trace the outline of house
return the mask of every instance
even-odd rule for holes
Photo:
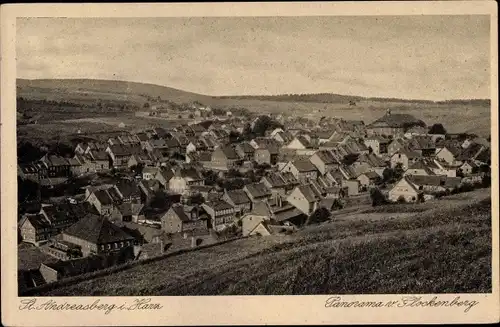
[[[207,219],[200,219],[191,217],[186,214],[185,209],[181,204],[176,203],[172,205],[168,211],[161,217],[161,226],[162,230],[169,234],[187,232],[185,231],[202,230],[208,230]]]
[[[133,246],[134,238],[130,235],[104,217],[92,214],[89,214],[62,232],[62,240],[80,247],[83,256],[88,256],[94,254],[99,254],[119,251],[125,248]]]
[[[408,165],[410,166],[408,168],[404,173],[404,175],[436,175],[430,167],[434,165],[432,161],[430,160],[418,160]]]
[[[428,133],[428,129],[422,126],[416,125],[407,130],[404,135],[407,139],[410,139],[414,137],[415,136],[420,136],[427,135]]]
[[[368,171],[359,175],[357,178],[361,187],[370,188],[374,187],[381,182],[381,176],[377,174],[378,173],[372,171]]]
[[[407,149],[400,149],[393,154],[390,159],[390,164],[391,168],[395,168],[400,163],[405,171],[410,165],[411,164],[415,162],[422,157],[421,156],[418,152],[417,152]]]
[[[283,132],[279,132],[273,135],[270,137],[277,141],[281,144],[286,144],[290,143],[293,139],[293,136],[288,132],[281,131]]]
[[[110,158],[108,153],[104,150],[93,150],[88,153],[88,154],[95,164],[95,169],[97,172],[101,172],[106,171],[110,169]]]
[[[436,145],[431,136],[416,136],[409,140],[408,144],[408,148],[411,150],[418,152],[421,156],[426,157],[430,157],[435,155],[436,153]]]
[[[114,186],[114,188],[119,195],[122,202],[135,203],[141,203],[141,193],[139,188],[136,182],[130,180],[124,179],[120,179]]]
[[[117,200],[120,197],[116,194],[115,200],[112,196],[108,191],[114,192],[113,188],[107,189],[101,189],[91,192],[89,196],[87,197],[87,201],[95,207],[97,211],[100,215],[110,215],[114,207],[114,203],[116,198]]]
[[[309,184],[304,184],[296,187],[286,198],[287,202],[295,207],[305,214],[309,215],[316,210],[319,202],[322,198],[321,194],[318,193],[317,189]]]
[[[255,148],[251,146],[249,142],[244,141],[236,145],[235,150],[241,159],[245,161],[251,161],[255,158],[254,157]]]
[[[271,190],[263,183],[251,183],[253,184],[248,184],[244,186],[243,191],[247,194],[249,198],[252,202],[263,201],[271,198],[272,194]]]
[[[388,136],[391,135],[394,137],[400,136],[399,137],[403,136],[406,131],[412,127],[417,126],[421,126],[425,127],[425,123],[417,119],[413,116],[408,114],[392,114],[389,109],[386,114],[382,117],[376,120],[367,126],[366,131],[369,136],[376,135]]]
[[[375,136],[371,136],[364,139],[364,143],[367,147],[372,149],[373,153],[377,155],[384,154],[388,153],[388,147],[391,142],[391,140],[387,138],[377,135],[373,135]]]
[[[47,169],[47,177],[51,178],[52,177],[69,177],[71,174],[71,168],[70,164],[67,159],[57,155],[53,154],[45,154],[39,161],[46,165]]]
[[[407,147],[407,140],[406,140],[402,138],[396,138],[392,140],[388,146],[388,155],[391,156],[396,152],[406,147]]]
[[[475,160],[481,153],[483,151],[487,149],[486,147],[480,144],[476,143],[472,143],[461,151],[456,158],[457,163],[458,162],[462,162],[470,160]]]
[[[169,188],[169,184],[170,180],[174,175],[172,168],[168,166],[165,166],[160,168],[154,177],[154,179],[158,181],[163,189],[165,189]]]
[[[128,145],[117,144],[115,145],[110,145],[106,150],[110,157],[113,165],[115,168],[119,168],[128,167],[128,163],[130,159],[131,155],[143,153],[140,144]]]
[[[150,152],[146,153],[139,153],[141,152],[137,153],[131,154],[127,163],[127,167],[131,168],[132,167],[139,165],[139,164],[143,166],[154,166],[155,164],[156,159],[154,157]]]
[[[43,214],[38,213],[36,214],[25,214],[19,222],[19,228],[22,239],[24,242],[31,243],[37,246],[47,242],[52,235],[52,229],[49,222]]]
[[[461,172],[462,172],[464,176],[469,176],[477,172],[479,166],[472,160],[467,160],[466,162],[465,160],[459,168]]]
[[[450,164],[452,164],[457,163],[458,159],[458,157],[462,151],[462,148],[457,145],[454,145],[450,143],[447,144],[438,146],[436,150],[436,158],[440,160],[442,160]]]
[[[411,175],[403,176],[403,178],[395,184],[393,188],[389,191],[388,196],[389,200],[396,201],[402,196],[408,202],[413,202],[417,200],[419,193],[424,193],[424,199],[429,199],[433,198],[432,193],[441,191],[450,190],[461,184],[461,178],[455,177],[440,176],[436,175],[431,176]]]
[[[318,171],[316,167],[312,164],[310,160],[305,159],[298,159],[289,162],[282,168],[281,172],[288,172],[292,174],[300,183],[306,183],[312,179],[316,179],[318,175]]]
[[[268,148],[259,148],[254,150],[254,160],[257,164],[261,164],[276,165],[279,153],[280,152],[273,152]]]
[[[210,201],[203,204],[202,205],[203,208],[211,218],[211,224],[215,230],[223,229],[226,225],[233,224],[236,212],[234,207],[225,201],[221,199],[218,200]]]
[[[325,175],[328,172],[338,167],[340,163],[332,151],[328,150],[320,150],[311,156],[309,160],[314,165],[321,175]]]
[[[295,186],[299,185],[299,183],[291,173],[280,173],[272,172],[262,177],[260,182],[264,184],[272,193],[273,197],[280,196],[284,196],[294,189]]]
[[[296,226],[302,225],[306,220],[307,216],[299,210],[285,201],[282,201],[281,198],[277,198],[275,203],[258,202],[252,210],[241,218],[242,226],[242,235],[246,237],[254,235],[263,236],[279,233],[293,232],[296,230]]]
[[[191,195],[190,187],[195,185],[202,186],[205,182],[203,177],[199,171],[193,168],[186,169],[186,168],[182,169],[178,168],[170,179],[169,182],[169,190],[177,194],[187,195]]]
[[[309,139],[304,135],[298,135],[294,137],[292,141],[285,146],[287,149],[291,149],[296,151],[297,154],[311,154],[314,152],[314,148],[311,143]]]
[[[159,191],[161,189],[161,185],[159,181],[154,179],[148,179],[150,180],[142,179],[138,184],[142,194],[141,201],[143,203],[146,205],[150,204],[153,198],[155,193]]]
[[[222,199],[234,207],[236,213],[241,214],[250,211],[252,208],[252,202],[245,191],[246,190],[240,189],[234,190],[224,190],[224,193]]]
[[[211,166],[213,169],[226,171],[230,169],[234,168],[242,161],[238,155],[235,150],[232,146],[226,146],[223,146],[216,148],[212,154],[211,161]]]

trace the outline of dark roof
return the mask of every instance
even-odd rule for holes
[[[449,177],[442,175],[433,175],[429,176],[425,175],[409,175],[405,177],[411,182],[416,185],[440,186],[451,188],[457,186],[461,183],[461,177]]]
[[[301,135],[297,135],[296,138],[296,139],[300,141],[300,143],[306,147],[307,148],[311,148],[311,144],[310,142],[305,136]]]
[[[302,185],[298,186],[298,187],[301,192],[305,197],[307,201],[311,203],[312,202],[318,201],[322,198],[321,197],[317,192],[310,184],[305,184],[307,185]]]
[[[225,201],[221,199],[217,199],[219,200],[214,200],[206,203],[202,205],[205,206],[206,204],[206,206],[211,208],[215,210],[220,210],[229,209],[233,208],[233,206]]]
[[[190,221],[190,219],[185,212],[184,207],[180,204],[173,204],[170,209],[171,210],[178,216],[181,221],[185,222]]]
[[[254,183],[250,184],[244,185],[248,193],[254,198],[264,197],[269,196],[271,195],[271,191],[268,189],[264,183]]]
[[[364,173],[363,172],[362,176],[363,174],[371,180],[381,179],[380,178],[380,177],[377,173],[372,171],[369,171]]]
[[[413,149],[419,150],[424,149],[435,149],[436,145],[432,138],[433,137],[423,136],[415,136],[410,140],[409,145],[409,147]]]
[[[248,203],[252,202],[244,190],[240,189],[237,189],[235,190],[226,191],[227,197],[236,205],[247,203]]]
[[[292,162],[299,172],[306,172],[315,171],[317,170],[315,166],[309,161],[311,160],[304,160],[298,159],[300,160],[295,160]]]
[[[222,152],[223,152],[227,159],[231,160],[235,160],[239,159],[239,157],[236,152],[234,148],[231,146],[225,146],[221,147]]]
[[[111,194],[108,194],[107,190],[98,190],[94,192],[94,194],[97,199],[101,204],[102,205],[109,205],[113,204],[113,200],[110,195]]]
[[[137,185],[134,181],[130,181],[123,179],[116,183],[116,187],[119,191],[125,198],[140,195],[140,191]]]
[[[24,222],[26,220],[27,220],[32,224],[35,229],[49,228],[50,227],[50,223],[45,218],[42,214],[28,214],[24,216],[27,217],[20,222]]]
[[[237,146],[242,152],[247,153],[254,153],[255,151],[255,149],[251,146],[249,142],[244,141],[244,142],[239,143]]]
[[[281,175],[277,173],[273,172],[263,177],[271,186],[273,188],[279,188],[283,187],[287,185]]]
[[[136,144],[125,145],[123,144],[116,144],[110,146],[110,149],[115,156],[128,156],[134,154],[142,153],[143,151],[140,145]]]
[[[65,234],[73,236],[87,241],[94,244],[102,244],[127,240],[131,240],[134,238],[125,232],[117,226],[112,223],[104,217],[91,214],[90,213],[64,231]]]
[[[321,151],[317,151],[314,155],[316,155],[326,164],[334,164],[339,162],[337,160],[331,151],[327,150],[319,150]]]
[[[475,158],[484,148],[483,145],[475,143],[471,143],[467,148],[463,149],[459,155],[457,156],[457,160],[464,161]]]
[[[368,127],[372,127],[376,124],[380,123],[384,123],[388,125],[386,126],[397,128],[401,128],[410,125],[415,124],[419,124],[421,121],[417,119],[413,116],[408,114],[387,114],[382,117],[369,124]]]

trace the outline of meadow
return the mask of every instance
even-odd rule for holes
[[[36,294],[42,296],[150,296],[183,295],[265,295],[354,294],[429,293],[476,293],[491,292],[491,202],[490,189],[479,189],[471,192],[454,195],[420,204],[418,212],[411,213],[407,205],[400,205],[401,213],[397,212],[398,205],[391,206],[390,213],[371,212],[368,206],[361,206],[355,210],[337,211],[331,221],[307,227],[291,235],[278,235],[242,239],[209,248],[194,251],[133,267],[110,275],[98,277]]]

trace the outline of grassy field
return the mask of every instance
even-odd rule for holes
[[[197,101],[210,106],[225,109],[236,107],[243,108],[256,112],[269,113],[282,113],[318,119],[323,116],[360,120],[370,123],[384,114],[389,107],[393,113],[406,113],[411,114],[431,125],[438,122],[443,124],[449,132],[471,132],[484,136],[488,136],[490,132],[490,107],[486,102],[442,103],[437,103],[417,101],[400,101],[392,99],[373,99],[357,97],[356,106],[350,106],[345,96],[334,97],[329,103],[307,101],[301,102],[278,98],[274,101],[266,98],[215,97],[197,94],[158,85],[115,81],[91,80],[20,80],[18,82],[18,95],[28,99],[39,99],[63,101],[82,103],[94,103],[98,101],[114,101],[130,103],[141,107],[150,98],[160,97],[164,100],[169,100],[176,103],[190,103]]]
[[[203,249],[132,268],[109,276],[101,277],[56,289],[40,295],[61,296],[219,295],[359,294],[470,292],[491,292],[491,216],[490,189],[481,189],[472,192],[456,195],[422,204],[418,212],[412,214],[406,205],[400,206],[402,215],[395,211],[396,205],[391,207],[391,213],[367,212],[368,206],[336,213],[334,221],[308,227],[292,235],[248,238],[207,249]]]

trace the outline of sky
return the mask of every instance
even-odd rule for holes
[[[309,17],[225,17],[159,18],[17,18],[17,78],[37,79],[42,78],[87,78],[121,80],[157,84],[208,95],[267,95],[293,93],[332,93],[363,96],[437,100],[450,99],[490,98],[490,16],[465,16],[331,16]]]

